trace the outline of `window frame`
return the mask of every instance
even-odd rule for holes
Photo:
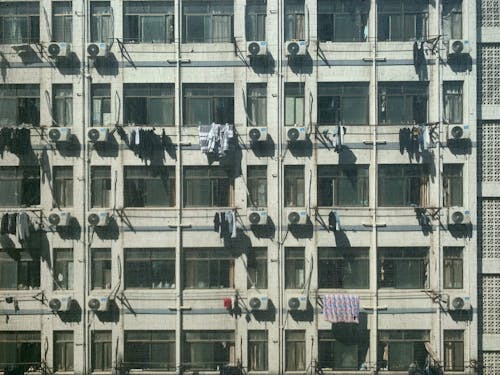
[[[267,187],[267,165],[247,165],[247,179],[248,195],[247,206],[257,208],[263,208],[267,207],[267,198],[268,194]]]
[[[318,288],[323,289],[369,289],[369,249],[360,247],[347,248],[337,247],[318,247]],[[344,273],[350,273],[353,275],[362,275],[357,281],[355,276],[354,276],[349,284],[345,285],[345,277]],[[355,270],[349,261],[354,261],[358,263],[358,267],[362,267],[366,269]],[[350,272],[346,271],[349,269],[353,270]],[[364,264],[360,264],[362,261]]]
[[[61,42],[72,43],[72,1],[52,1],[52,41],[57,42]],[[61,25],[60,29],[63,35],[55,35],[59,33],[56,30],[56,24],[60,23]],[[70,9],[68,14],[68,4]],[[59,10],[57,6],[61,6]],[[64,10],[62,8],[65,6]]]
[[[74,284],[74,255],[73,248],[53,248],[53,290],[73,290]]]
[[[74,371],[74,331],[53,331],[54,365],[54,369],[55,373],[60,372]],[[62,362],[58,365],[58,359]],[[59,352],[60,358],[57,357]]]
[[[92,126],[107,126],[111,125],[112,121],[111,98],[111,84],[91,84],[91,92],[92,122]],[[103,107],[105,109],[109,108],[109,112],[103,111]],[[99,119],[96,119],[98,115]]]
[[[143,166],[130,166],[124,166],[124,187],[123,191],[124,197],[124,206],[128,208],[144,208],[155,207],[170,208],[175,207],[175,168],[172,166],[164,166],[144,168]],[[150,197],[147,193],[153,193],[147,189],[158,189],[158,183],[161,183],[161,194],[165,194],[160,203],[156,194]]]
[[[203,125],[207,125],[212,123],[225,124],[234,124],[234,83],[228,83],[204,84],[186,83],[183,86],[183,126],[190,127]],[[198,110],[200,105],[205,107],[208,117],[204,119],[198,119],[199,121],[195,123],[196,119],[199,115]]]
[[[429,5],[427,0],[407,0],[403,1],[385,0],[379,3],[377,10],[378,36],[378,41],[385,42],[391,42],[408,41],[426,39],[428,32]],[[400,35],[393,33],[393,22],[397,23],[399,18],[399,25]],[[386,5],[388,9],[384,9],[384,3],[398,5],[398,9],[390,9],[390,5]],[[414,28],[411,32],[407,22]],[[387,21],[387,29],[382,25]],[[418,6],[421,9],[417,10]]]
[[[54,84],[52,89],[53,95],[53,120],[57,126],[73,126],[73,84]],[[68,90],[65,93],[64,90]]]
[[[323,207],[368,207],[369,203],[369,165],[341,164],[343,165],[317,165],[317,205]],[[356,195],[351,203],[348,199],[342,199],[340,193],[348,186],[350,187],[349,192],[353,193]],[[353,175],[349,176],[350,172]]]
[[[458,371],[463,372],[465,369],[465,362],[464,364],[465,353],[464,349],[465,347],[464,334],[464,330],[444,330],[443,349],[444,364],[443,369],[446,371]]]
[[[318,125],[367,125],[369,122],[369,90],[368,83],[364,82],[351,82],[347,83],[341,82],[319,82],[317,90],[317,109]],[[356,118],[361,111],[365,111],[363,115],[358,117],[364,117],[363,121],[351,120],[352,116]],[[330,110],[328,112],[326,102],[330,102],[329,106]],[[348,109],[354,110],[354,116]]]
[[[428,166],[424,164],[378,164],[378,207],[425,207],[429,199],[429,179]],[[400,191],[394,191],[400,188],[403,189]],[[401,193],[400,197],[397,193]]]
[[[264,247],[252,247],[251,251],[247,252],[246,266],[248,275],[247,280],[247,289],[254,288],[259,290],[268,289],[268,249]]]
[[[304,207],[305,203],[305,176],[304,178],[305,169],[304,165],[285,165],[284,170],[284,187],[285,207]]]
[[[183,22],[182,43],[231,43],[234,38],[234,3],[232,0],[206,1],[196,1],[183,2],[182,14]],[[224,18],[229,19],[230,35],[222,35],[222,40],[215,40],[214,24],[218,18]],[[190,23],[189,21],[191,17],[203,18],[203,36],[197,37],[193,37],[189,31]],[[191,12],[186,9],[187,7],[192,6],[193,7],[202,4],[206,6],[205,10],[199,10]],[[229,7],[231,7],[231,11],[228,11]],[[227,29],[227,22],[225,25]]]
[[[463,255],[464,249],[463,247],[443,247],[443,289],[463,289],[464,285],[464,259]]]
[[[287,0],[284,5],[284,32],[286,41],[295,40],[305,40],[305,29],[306,25],[305,14],[305,5],[304,0]]]
[[[427,352],[423,343],[430,341],[430,331],[426,330],[380,330],[378,333],[378,344],[379,349],[378,358],[378,363],[382,364],[381,367],[389,370],[390,371],[407,371],[409,363],[416,362],[419,368],[424,368],[427,356]],[[396,345],[412,345],[412,358],[405,359],[404,363],[399,366],[396,366],[391,363],[391,347]],[[388,360],[381,359],[384,357],[384,346],[387,345]],[[387,366],[383,366],[384,362]]]
[[[305,285],[306,279],[306,272],[305,251],[305,247],[285,247],[285,289],[303,289]]]
[[[248,330],[248,371],[268,371],[269,367],[268,362],[268,330]]]
[[[247,121],[247,126],[258,127],[267,127],[267,83],[247,83],[246,109]]]
[[[429,248],[423,247],[380,247],[378,250],[377,265],[377,283],[379,289],[397,289],[401,290],[418,289],[423,289],[429,286],[430,280],[430,276],[429,269],[430,265],[429,256]],[[418,269],[414,270],[410,273],[409,270],[418,266]],[[411,273],[413,275],[413,279],[408,278]],[[414,278],[418,274],[418,280]]]
[[[13,198],[20,198],[17,200],[13,199],[9,199],[6,205],[0,203],[0,207],[4,208],[13,207],[24,207],[39,206],[41,202],[41,190],[40,167],[36,166],[0,166],[0,186],[5,193],[6,187],[1,185],[3,182],[10,183],[14,181],[16,191]],[[26,191],[31,187],[36,189],[34,193]]]
[[[0,352],[3,352],[6,360],[8,360],[10,355],[15,354],[14,362],[23,369],[24,373],[30,368],[39,368],[41,361],[41,331],[1,331],[0,333]],[[3,347],[4,345],[6,349],[4,352]],[[32,358],[25,358],[32,356]],[[36,356],[36,360],[30,360],[31,359],[35,359]]]
[[[463,4],[462,0],[447,0],[443,2],[442,19],[441,17],[442,24],[442,28],[444,36],[446,40],[457,39],[462,39],[463,33],[463,11],[462,13]],[[459,4],[459,10],[454,6]],[[449,28],[450,33],[447,32]],[[447,19],[449,16],[450,20]]]
[[[183,208],[189,208],[228,207],[232,207],[234,199],[234,179],[230,178],[226,171],[220,167],[214,166],[207,167],[195,166],[185,166],[183,170]],[[195,190],[204,186],[210,186],[210,191]],[[206,203],[200,201],[197,205],[196,199],[207,198]],[[208,192],[209,197],[201,197]],[[195,197],[196,193],[200,195],[198,198]]]
[[[66,207],[70,208],[73,207],[74,196],[73,171],[73,166],[53,166],[53,199],[54,197],[53,206],[56,207]]]
[[[463,206],[464,198],[464,185],[463,172],[464,164],[443,164],[443,176],[442,180],[443,186],[443,207],[450,207],[454,206],[461,207]]]
[[[286,83],[285,85],[284,122],[285,120],[284,126],[304,126],[305,122],[305,92],[304,83]]]
[[[184,272],[183,283],[184,289],[234,289],[235,286],[234,281],[235,260],[230,251],[223,248],[185,248],[183,258],[184,266]],[[227,274],[222,273],[227,271]]]
[[[104,290],[111,289],[112,283],[112,269],[111,248],[91,248],[91,290]],[[101,274],[98,278],[97,274]],[[98,280],[103,280],[99,283]]]
[[[36,127],[40,125],[40,84],[0,84],[0,110],[2,106],[1,102],[4,102],[3,106],[9,110],[15,111],[15,119],[13,117],[3,116],[0,119],[0,127],[7,126],[30,125]],[[14,115],[11,111],[10,115]],[[23,107],[25,110],[23,113]]]
[[[318,15],[317,30],[318,40],[321,42],[365,42],[367,41],[365,33],[368,27],[369,5],[364,2],[357,0],[358,6],[352,5],[356,1],[348,0],[338,0],[334,2],[325,0],[323,1],[319,0],[318,3]],[[354,18],[358,15],[355,11],[359,11],[359,20],[355,19],[351,20],[351,24],[355,25],[357,20],[361,23],[358,26],[357,35],[352,35],[352,38],[338,37],[337,34],[337,19]],[[331,30],[321,30],[329,28],[327,24],[325,28],[325,22],[331,23]],[[330,37],[325,37],[325,34],[330,34]],[[354,7],[353,9],[349,9],[349,5]],[[340,29],[342,26],[342,22],[338,22],[340,25]]]
[[[124,43],[155,43],[170,44],[174,42],[175,25],[174,14],[174,6],[173,1],[144,0],[140,1],[133,1],[129,0],[123,2],[123,25]],[[158,40],[144,40],[144,30],[147,25],[147,18],[151,18],[156,17],[158,18],[163,17],[164,27],[163,37]],[[148,11],[144,10],[143,12],[136,11],[127,12],[127,3],[143,3],[150,7],[153,4],[163,4],[164,2],[167,7],[164,13],[160,12],[155,12],[150,9]],[[136,23],[137,21],[137,36],[133,37],[127,34],[127,26],[131,22],[128,18],[137,18]]]
[[[94,42],[110,44],[112,40],[114,33],[113,10],[110,1],[100,1],[90,1],[90,41],[94,43]],[[100,6],[103,10],[107,5],[107,11],[97,10],[96,8]],[[105,35],[108,31],[111,35]]]
[[[245,35],[247,41],[266,41],[266,28],[267,6],[267,0],[247,0],[245,11]],[[252,28],[248,27],[252,24]]]
[[[11,35],[9,39],[5,36],[9,34],[5,32],[1,32],[0,44],[4,45],[9,44],[13,45],[18,44],[32,44],[39,43],[40,39],[40,7],[38,1],[29,1],[25,2],[11,1],[10,2],[0,3],[0,28],[3,29],[6,22],[15,22],[19,26],[18,22],[24,20],[26,37],[21,36],[20,40]],[[31,10],[30,7],[37,7],[38,11]],[[24,6],[27,7],[25,11],[18,9]],[[3,7],[9,10],[5,14],[3,9]],[[9,14],[10,10],[14,10],[13,13]]]
[[[175,249],[171,248],[134,248],[128,247],[124,249],[124,288],[127,290],[135,290],[142,289],[153,290],[155,289],[166,290],[175,288]]]
[[[464,117],[463,112],[464,108],[463,87],[463,81],[448,81],[444,82],[443,89],[443,108],[445,120],[449,124],[463,124],[463,119]]]
[[[0,266],[6,267],[11,272],[7,273],[1,272],[6,277],[3,280],[0,273],[0,290],[38,290],[41,286],[41,266],[39,250],[35,249],[18,249],[16,251],[18,259],[14,259],[6,250],[0,251]],[[15,280],[12,279],[14,270],[15,270]],[[10,285],[5,283],[10,281]]]
[[[428,102],[429,100],[429,87],[428,82],[403,82],[380,82],[378,92],[378,99],[379,109],[378,116],[380,125],[411,125],[424,124],[428,122],[429,110]],[[423,105],[424,109],[418,107]],[[396,110],[400,112],[392,112]],[[399,115],[400,119],[397,118]]]
[[[130,369],[156,370],[171,371],[175,370],[175,331],[171,330],[125,330],[125,337],[124,350],[125,366]],[[135,362],[127,361],[137,353],[145,354],[144,349],[146,349],[148,358],[147,362]],[[169,360],[162,362],[152,361],[159,354],[158,349],[161,349],[165,350],[164,355],[169,355]],[[133,350],[129,347],[132,343],[136,343],[135,345],[140,347]],[[129,337],[133,335],[143,335],[142,338],[139,336],[133,340]],[[139,367],[131,364],[143,364]],[[159,364],[159,366],[154,365]]]
[[[318,365],[322,370],[331,371],[358,371],[366,361],[367,356],[369,349],[369,331],[356,327],[342,327],[340,328],[334,328],[330,330],[318,330]],[[337,359],[337,353],[341,345],[346,348],[350,346],[352,351],[354,349],[356,353],[356,364],[351,366],[339,365]],[[330,358],[325,358],[325,353]],[[338,356],[345,358],[342,354]]]
[[[175,124],[175,104],[174,85],[166,83],[125,83],[123,87],[124,99],[124,123],[130,126],[146,126],[173,127]],[[158,113],[157,108],[158,103],[165,109],[165,117],[164,121],[156,122],[153,114]],[[140,112],[145,115],[145,119],[133,118]],[[130,93],[134,91],[143,91],[143,94]],[[137,119],[143,121],[132,121]],[[168,112],[170,109],[170,115]]]
[[[285,330],[285,371],[304,371],[306,368],[306,363],[305,330]]]
[[[111,166],[91,166],[91,208],[103,208],[110,207],[111,203],[111,188],[112,184],[111,179]],[[100,203],[95,203],[100,200]],[[106,172],[108,172],[106,176]]]
[[[91,335],[92,337],[92,353],[91,364],[93,372],[98,371],[109,371],[113,369],[112,360],[112,330],[94,330]],[[102,364],[101,366],[98,366],[98,362]]]
[[[212,330],[186,330],[184,333],[184,358],[185,362],[183,364],[186,369],[195,371],[204,370],[215,370],[230,363],[234,364],[236,359],[235,346],[235,331],[223,330],[216,331]],[[197,347],[202,348],[207,351],[209,350],[213,353],[204,353],[208,357],[213,360],[209,362],[193,362],[192,358],[193,350]]]

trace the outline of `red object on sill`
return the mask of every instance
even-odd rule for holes
[[[224,308],[228,309],[228,310],[232,309],[232,299],[230,298],[224,298],[223,302],[224,306]]]

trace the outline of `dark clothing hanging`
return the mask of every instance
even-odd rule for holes
[[[221,212],[220,215],[220,238],[226,238],[229,232],[229,228],[225,213],[226,212]]]
[[[220,219],[219,214],[217,211],[214,216],[214,230],[215,232],[219,232],[220,228]]]
[[[9,216],[6,212],[2,217],[0,227],[0,235],[3,235],[8,233]]]
[[[0,129],[0,154],[2,158],[5,151],[7,151],[10,145],[12,136],[12,129],[10,128],[4,128]]]
[[[9,214],[8,219],[8,233],[13,234],[15,235],[16,233],[17,215],[16,213],[11,213],[13,214]]]

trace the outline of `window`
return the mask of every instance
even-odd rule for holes
[[[305,40],[305,19],[304,0],[285,0],[285,14],[284,18],[285,26],[285,40]]]
[[[228,176],[226,171],[219,167],[185,167],[184,172],[184,192],[183,196],[184,202],[184,207],[229,207],[232,202],[233,186],[232,181]]]
[[[91,207],[110,207],[111,183],[111,168],[107,166],[91,166]]]
[[[54,281],[54,290],[73,290],[74,274],[74,270],[73,249],[54,249],[53,273]]]
[[[293,289],[300,289],[304,287],[305,279],[305,257],[304,248],[295,247],[293,248],[285,248],[285,282],[286,288]]]
[[[379,288],[409,289],[422,289],[428,286],[428,248],[380,248],[378,254],[378,272]]]
[[[368,166],[346,165],[320,165],[318,168],[318,192],[317,194],[319,206],[368,206]]]
[[[112,331],[92,331],[92,371],[110,371],[112,368]]]
[[[125,366],[130,369],[152,369],[175,370],[175,331],[156,330],[154,331],[125,331]]]
[[[284,173],[284,184],[285,206],[288,207],[300,207],[304,206],[305,202],[304,191],[305,187],[304,178],[304,166],[301,165],[297,166],[296,165],[292,166],[288,165],[290,166],[285,166]]]
[[[0,252],[0,289],[24,290],[39,289],[40,285],[40,255],[38,251],[16,250],[15,256],[11,253],[4,250]]]
[[[124,123],[131,125],[170,126],[174,126],[174,88],[172,84],[124,84]]]
[[[73,332],[69,331],[54,331],[54,371],[73,371],[74,367],[73,342]]]
[[[112,12],[109,1],[91,1],[90,7],[91,17],[91,42],[100,42],[109,43],[112,41],[114,33],[113,34]]]
[[[91,279],[92,283],[91,285],[92,289],[111,289],[111,283],[112,277],[111,268],[112,264],[111,259],[111,249],[102,248],[95,248],[91,250]]]
[[[15,207],[39,205],[40,203],[40,171],[39,167],[0,167],[0,190],[3,192],[0,195],[0,207]]]
[[[235,363],[235,353],[234,332],[230,331],[186,331],[184,334],[185,339],[184,348],[185,367],[190,370],[215,370],[229,363]]]
[[[17,2],[4,2],[0,3],[0,44],[23,44],[27,43],[31,44],[39,42],[39,2]]]
[[[463,124],[463,82],[444,82],[444,120],[450,124]]]
[[[247,168],[247,181],[249,197],[248,202],[248,206],[255,207],[267,207],[267,165],[256,165],[252,166],[248,165]]]
[[[318,0],[318,37],[319,41],[347,42],[361,42],[367,40],[367,25],[369,9],[369,2],[362,0],[338,0],[334,1],[328,0]]]
[[[459,247],[444,247],[443,272],[443,279],[444,277],[443,287],[446,289],[463,289],[463,248]]]
[[[125,288],[130,289],[134,288],[149,289],[167,289],[175,287],[175,250],[163,248],[146,248],[142,249],[125,249]]]
[[[72,1],[52,1],[52,40],[58,42],[65,42],[70,43],[72,40]]]
[[[73,207],[73,166],[54,166],[53,169],[53,186],[54,202],[54,206],[59,207]]]
[[[323,82],[318,84],[318,121],[319,125],[329,125],[338,124],[351,125],[368,124],[369,101],[368,84],[364,83],[329,83]]]
[[[247,115],[247,126],[267,126],[267,89],[266,84],[247,84],[247,109],[246,107]]]
[[[254,331],[248,331],[248,371],[268,371],[268,332],[264,330],[256,330]]]
[[[36,126],[40,124],[40,110],[39,85],[35,84],[18,84],[14,85],[0,85],[0,126],[10,126],[14,125],[27,124]],[[0,3],[1,6],[7,3]]]
[[[175,172],[174,167],[150,167],[146,168],[142,166],[126,166],[124,172],[125,183],[124,190],[124,201],[126,207],[171,207],[175,206]]]
[[[191,126],[208,125],[212,123],[224,124],[227,123],[234,124],[234,91],[233,84],[184,84],[184,122],[186,126]]]
[[[220,0],[212,1],[187,1],[183,3],[183,43],[228,43],[232,42],[233,36],[233,1]]]
[[[250,288],[254,287],[258,289],[267,289],[267,248],[252,248],[247,254],[247,264],[248,282],[247,287]]]
[[[266,29],[265,25],[266,21],[267,5],[267,0],[247,0],[246,7],[246,20],[245,24],[246,28],[246,41],[266,41]]]
[[[444,371],[464,371],[464,332],[459,330],[444,330]]]
[[[405,82],[403,83],[380,83],[379,88],[379,122],[382,124],[406,124],[410,125],[427,123],[427,110],[428,88],[427,83],[419,83]]]
[[[382,330],[378,332],[378,345],[379,349],[378,356],[378,362],[381,369],[392,371],[408,371],[409,365],[415,363],[420,369],[424,368],[427,357],[427,352],[424,345],[425,342],[430,340],[429,331],[419,330],[407,330],[403,331],[397,330],[392,330],[384,331]]]
[[[305,331],[297,330],[287,330],[285,333],[285,349],[286,371],[300,371],[305,370],[306,355],[305,346]]]
[[[369,251],[365,248],[353,248],[318,248],[318,288],[347,289],[369,289]]]
[[[425,39],[427,34],[428,4],[428,0],[384,0],[378,2],[378,41],[405,41]]]
[[[19,331],[15,332],[0,331],[0,365],[3,370],[8,364],[15,364],[23,368],[21,373],[25,373],[30,367],[35,368],[39,367],[41,360],[41,336],[39,331]]]
[[[459,206],[459,207],[463,205],[463,164],[443,164],[443,205],[446,207]]]
[[[111,89],[109,84],[93,84],[91,88],[92,96],[92,126],[107,125],[111,125]]]
[[[285,126],[304,126],[304,83],[285,83]]]
[[[378,197],[380,206],[390,207],[391,206],[425,206],[428,199],[428,168],[424,165],[379,165],[379,173],[378,184],[379,192]]]
[[[123,10],[124,14],[124,41],[130,43],[172,43],[174,40],[174,3],[166,1],[125,1]]]
[[[443,33],[446,40],[455,39],[462,39],[462,0],[443,0],[442,19],[442,23]]]
[[[184,257],[185,265],[184,284],[187,289],[230,288],[234,288],[234,259],[229,250],[208,248],[201,249],[186,249]]]
[[[369,335],[368,331],[363,330],[358,327],[347,327],[335,328],[331,330],[322,330],[318,331],[319,338],[318,349],[318,357],[319,367],[324,370],[350,370],[355,371],[361,368],[367,357],[369,345]]]
[[[73,94],[72,85],[60,84],[62,85],[53,85],[53,119],[57,125],[62,126],[71,126],[73,123],[73,100],[72,96]]]

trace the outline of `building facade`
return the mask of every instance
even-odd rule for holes
[[[500,343],[498,325],[499,254],[495,243],[498,237],[498,121],[499,76],[498,1],[287,0],[0,1],[0,9],[0,190],[1,224],[0,287],[0,367],[46,373],[249,373],[405,373],[439,364],[447,373],[496,374],[500,369]],[[331,323],[324,314],[326,297],[347,294],[360,299],[358,322]]]

